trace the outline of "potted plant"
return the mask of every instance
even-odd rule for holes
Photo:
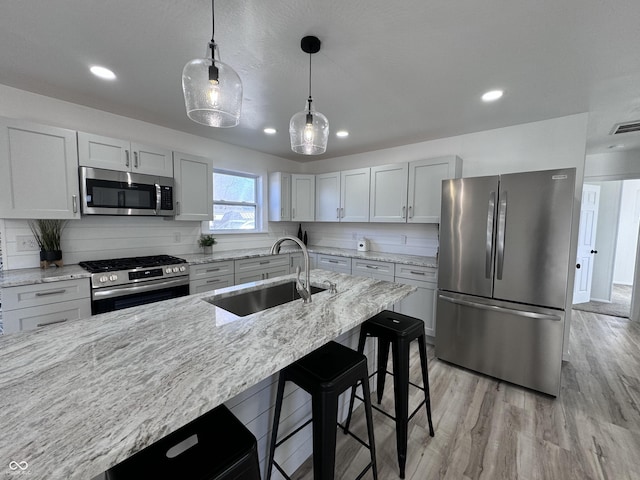
[[[62,267],[61,234],[66,224],[66,220],[54,219],[38,219],[33,221],[29,221],[29,226],[40,248],[40,265],[42,269],[52,264]]]
[[[205,254],[210,253],[212,253],[212,246],[217,243],[216,242],[215,238],[211,235],[207,234],[201,234],[201,235],[198,241],[199,246],[202,248]]]

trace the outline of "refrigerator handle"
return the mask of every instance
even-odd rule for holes
[[[506,225],[507,205],[507,191],[501,192],[498,216],[497,243],[497,265],[496,278],[502,281],[504,260],[505,236]]]
[[[505,313],[517,316],[538,319],[543,319],[555,321],[559,321],[563,319],[558,315],[546,314],[511,309],[494,305],[490,305],[469,301],[459,299],[440,294],[439,299],[455,304],[491,311]]]
[[[492,267],[493,233],[494,218],[495,212],[495,208],[496,192],[492,191],[489,197],[487,219],[486,244],[485,277],[489,279],[492,274],[491,267]]]

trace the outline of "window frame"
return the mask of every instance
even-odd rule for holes
[[[216,205],[225,205],[249,207],[254,207],[255,211],[254,219],[255,221],[255,228],[251,229],[214,229],[214,219],[205,223],[205,229],[207,233],[212,233],[217,235],[224,234],[236,234],[241,233],[245,234],[262,233],[262,202],[260,201],[261,185],[261,176],[255,173],[243,172],[219,168],[212,168],[213,193],[212,197],[212,209],[214,214]],[[215,174],[221,174],[238,177],[253,179],[254,183],[254,202],[215,201]]]

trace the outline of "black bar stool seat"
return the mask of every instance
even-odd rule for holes
[[[335,462],[336,435],[338,424],[338,397],[345,391],[361,382],[365,392],[369,392],[367,361],[364,355],[335,342],[331,341],[280,371],[268,461],[267,480],[270,480],[273,466],[288,480],[289,476],[274,459],[275,449],[312,422],[313,432],[313,467],[315,480],[326,480],[334,478]],[[278,442],[277,437],[285,385],[287,381],[294,383],[312,396],[312,418]],[[368,434],[368,444],[349,432],[353,437],[370,450],[371,461],[357,478],[361,478],[371,467],[376,480],[377,474],[371,405],[369,400],[365,405]]]
[[[363,353],[367,337],[378,338],[378,355],[377,370],[371,376],[377,375],[377,402],[381,403],[384,391],[385,380],[387,374],[392,375],[394,379],[394,394],[395,416],[390,415],[373,404],[373,408],[395,421],[398,460],[401,478],[405,478],[405,473],[408,433],[408,423],[424,404],[426,408],[430,436],[435,436],[432,422],[426,351],[424,323],[422,320],[399,313],[390,311],[383,311],[362,324],[359,339],[358,352]],[[410,342],[418,339],[423,385],[422,387],[409,381],[409,368]],[[409,416],[408,410],[409,384],[424,391],[425,398]],[[354,401],[356,396],[356,389],[352,388],[349,412],[345,425],[345,430],[350,425]],[[387,371],[388,356],[390,346],[392,346],[393,372]],[[367,393],[363,392],[366,399]]]
[[[188,479],[193,480],[260,480],[260,473],[256,438],[224,405],[220,405],[197,419],[173,432],[113,467],[106,472],[106,480],[137,480],[141,479],[160,480]]]

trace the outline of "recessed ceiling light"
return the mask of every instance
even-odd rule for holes
[[[613,145],[609,145],[608,148],[611,149],[620,149],[624,148],[624,144],[615,144]]]
[[[277,133],[277,131],[276,129],[271,127],[266,127],[268,128],[264,128],[263,132],[266,134],[272,135],[276,133]]]
[[[493,91],[489,91],[482,95],[482,100],[486,102],[489,102],[494,101],[502,97],[504,92],[501,90],[491,90]]]
[[[105,67],[99,66],[91,66],[90,69],[91,73],[100,78],[108,80],[112,80],[116,79],[116,76],[113,71]]]
[[[343,137],[341,138],[347,137],[349,136],[349,132],[345,130],[339,130],[341,131],[337,131],[336,134],[337,137]]]

